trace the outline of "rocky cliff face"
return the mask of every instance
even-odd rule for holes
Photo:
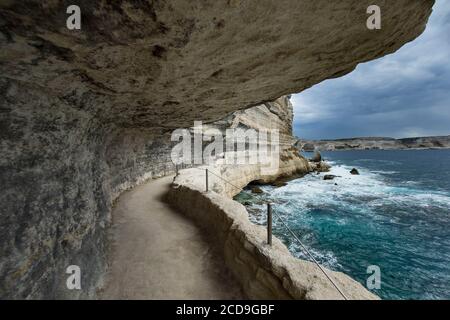
[[[431,137],[420,137],[397,139],[392,138],[374,137],[344,139],[330,140],[297,140],[295,144],[298,149],[306,151],[311,151],[318,150],[323,151],[346,150],[394,150],[417,149],[439,149],[450,148],[450,136],[435,136]]]
[[[280,143],[284,146],[291,146],[294,141],[292,134],[293,107],[290,101],[290,96],[283,96],[272,102],[266,102],[257,106],[242,110],[238,110],[225,118],[215,122],[209,126],[218,128],[223,132],[227,129],[232,128],[255,129],[255,130],[266,129],[274,129],[279,131],[280,137]]]
[[[290,101],[290,96],[283,96],[272,102],[267,102],[248,109],[237,111],[219,121],[213,123],[205,127],[205,131],[209,128],[216,128],[221,130],[225,134],[227,129],[235,129],[240,128],[245,130],[251,129],[256,131],[261,130],[277,130],[279,134],[279,166],[275,173],[266,175],[259,174],[260,169],[249,166],[243,170],[227,170],[230,175],[226,177],[230,178],[242,187],[253,181],[265,183],[274,181],[280,178],[288,177],[294,174],[304,174],[312,171],[313,169],[307,159],[303,157],[293,145],[295,141],[292,135],[293,107]],[[229,191],[232,193],[236,191],[232,186]]]
[[[213,122],[237,110],[274,100],[283,95],[301,91],[327,78],[337,77],[353,70],[358,63],[391,53],[423,32],[434,1],[391,0],[382,2],[383,28],[377,31],[367,31],[365,10],[372,1],[348,0],[338,2],[285,0],[277,1],[186,1],[178,0],[156,1],[32,1],[0,1],[0,136],[1,141],[0,176],[2,184],[0,219],[0,298],[65,298],[92,297],[106,266],[106,238],[112,202],[120,192],[148,178],[168,172],[169,138],[172,129],[192,126],[194,120]],[[82,30],[72,32],[66,28],[66,9],[69,4],[79,4],[82,14]],[[79,264],[82,274],[82,290],[66,290],[66,266]]]

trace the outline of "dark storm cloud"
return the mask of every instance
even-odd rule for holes
[[[294,133],[301,138],[316,139],[341,138],[360,136],[379,136],[402,137],[450,134],[450,0],[438,0],[426,30],[420,37],[393,54],[371,62],[359,65],[355,71],[343,78],[328,80],[292,97],[295,112]]]

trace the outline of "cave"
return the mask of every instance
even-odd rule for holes
[[[82,21],[80,30],[66,29],[68,1],[33,1],[0,1],[0,110],[2,207],[0,213],[0,299],[70,299],[94,297],[107,267],[108,231],[111,225],[111,209],[119,194],[149,179],[175,171],[170,156],[172,145],[171,132],[179,128],[190,128],[196,120],[206,123],[220,123],[234,112],[244,112],[253,107],[270,105],[289,94],[300,92],[326,79],[342,76],[352,71],[360,63],[391,54],[423,33],[434,2],[430,0],[419,1],[401,0],[378,1],[381,8],[383,23],[380,30],[366,29],[367,8],[374,1],[348,0],[338,2],[285,0],[279,1],[187,1],[177,0],[155,1],[74,1],[81,9]],[[88,272],[81,291],[65,291],[66,267],[73,264],[82,265]],[[289,124],[283,127],[286,141],[292,132]]]

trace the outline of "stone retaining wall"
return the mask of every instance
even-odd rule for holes
[[[213,179],[211,191],[206,192],[203,172],[206,167],[201,168],[181,170],[175,179],[167,199],[179,210],[195,220],[198,225],[202,227],[216,240],[216,244],[223,250],[226,263],[241,284],[246,295],[252,299],[339,299],[343,298],[315,264],[295,258],[290,253],[285,245],[275,236],[271,247],[266,244],[266,228],[249,222],[247,208],[229,198],[241,190],[236,190],[232,193],[223,186],[224,182],[220,178]],[[349,299],[378,299],[378,297],[368,291],[359,283],[343,273],[328,271],[331,276],[343,291]],[[210,166],[209,170],[230,177],[231,172],[243,178],[238,183],[241,188],[244,178],[248,183],[254,180],[259,180],[258,169],[255,165],[253,171],[246,165],[245,174],[241,174],[240,167],[230,167]]]

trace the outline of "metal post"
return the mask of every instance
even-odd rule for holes
[[[206,174],[206,192],[208,192],[208,169],[205,169],[206,171],[205,170]]]
[[[268,245],[272,246],[272,208],[271,203],[267,203],[267,241]]]
[[[177,176],[178,174],[178,169],[179,171],[178,167],[178,164],[175,164],[175,172]]]

